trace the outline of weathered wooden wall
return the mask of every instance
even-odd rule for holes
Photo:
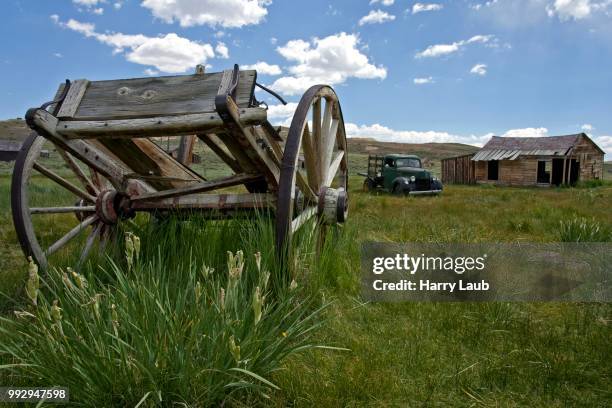
[[[498,180],[488,180],[488,162],[484,161],[476,161],[475,172],[476,183],[481,183],[524,186],[537,184],[537,158],[519,158],[515,160],[505,160],[499,161],[499,167]]]
[[[473,154],[459,156],[441,160],[441,176],[443,184],[473,184],[476,182],[475,173],[475,162],[471,160]]]
[[[582,136],[581,136],[572,151],[572,158],[578,160],[580,163],[580,171],[579,180],[586,181],[596,179],[603,179],[604,156],[593,144],[590,140]]]

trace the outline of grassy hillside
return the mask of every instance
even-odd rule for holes
[[[15,119],[4,120],[0,121],[0,140],[17,140],[17,141],[25,139],[31,131],[27,126],[24,120],[20,118]]]

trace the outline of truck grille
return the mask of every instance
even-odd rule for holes
[[[415,183],[417,191],[426,191],[431,190],[430,181],[429,179],[416,179]]]

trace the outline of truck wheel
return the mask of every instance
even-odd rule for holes
[[[375,186],[373,180],[367,178],[364,180],[363,187],[363,191],[366,192],[372,192],[375,188]]]
[[[408,194],[408,192],[404,191],[400,183],[396,183],[393,187],[392,192],[392,194],[399,196],[406,195]]]

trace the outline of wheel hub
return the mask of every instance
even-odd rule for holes
[[[111,225],[116,224],[121,219],[131,218],[134,216],[134,212],[129,209],[129,200],[127,196],[123,194],[121,194],[114,190],[105,190],[98,195],[95,206],[96,206],[96,213],[101,220],[106,224]]]
[[[346,221],[348,214],[348,193],[343,189],[336,189],[328,187],[322,187],[319,194],[318,211],[318,215],[324,224],[329,224],[342,223]]]

